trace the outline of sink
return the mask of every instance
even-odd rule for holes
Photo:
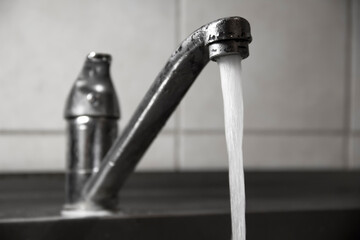
[[[231,239],[228,181],[226,172],[185,172],[179,173],[165,172],[151,173],[134,173],[121,191],[120,200],[121,211],[117,215],[104,217],[76,218],[66,218],[59,215],[64,200],[63,193],[64,176],[60,174],[0,174],[0,239],[85,239],[89,240],[106,239],[207,239]],[[284,239],[318,239],[335,240],[360,239],[360,172],[330,171],[262,172],[248,171],[245,175],[247,199],[247,240]]]

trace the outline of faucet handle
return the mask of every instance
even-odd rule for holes
[[[88,54],[83,67],[77,79],[76,80],[68,97],[65,109],[65,119],[73,118],[86,115],[86,116],[101,117],[120,118],[120,110],[117,95],[111,80],[110,72],[111,56],[112,55],[101,53],[92,52]]]

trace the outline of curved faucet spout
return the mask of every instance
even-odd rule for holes
[[[97,174],[91,177],[82,191],[84,203],[88,208],[113,209],[117,204],[117,198],[118,192],[127,178],[133,171],[139,161],[168,119],[199,74],[210,59],[214,60],[224,55],[235,54],[239,54],[245,59],[248,55],[248,45],[251,41],[250,28],[249,24],[245,19],[238,17],[231,17],[217,20],[201,27],[186,38],[172,55],[161,72],[159,74],[150,88],[123,132],[113,145],[105,157]]]

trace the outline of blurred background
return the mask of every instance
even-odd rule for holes
[[[80,71],[86,56],[91,51],[110,53],[113,57],[111,72],[121,105],[122,115],[120,126],[124,127],[138,104],[170,55],[184,38],[202,25],[219,18],[229,16],[242,16],[251,23],[253,40],[250,46],[250,57],[242,62],[245,109],[244,160],[246,169],[351,169],[360,168],[360,4],[358,0],[222,0],[120,0],[55,1],[37,0],[0,0],[0,172],[63,171],[65,166],[65,121],[62,116],[65,100],[75,79]],[[227,156],[225,144],[222,99],[219,72],[216,63],[211,62],[204,70],[139,165],[138,170],[223,170],[227,168]]]

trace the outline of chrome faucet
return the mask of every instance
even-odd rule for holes
[[[67,127],[67,165],[65,190],[66,194],[63,213],[71,214],[82,207],[82,190],[88,179],[98,171],[101,161],[113,143],[117,136],[118,130],[117,121],[120,117],[120,111],[117,96],[111,80],[110,73],[111,56],[107,54],[91,52],[87,57],[80,73],[74,84],[68,97],[65,109],[65,118],[68,122]]]
[[[190,87],[210,59],[216,61],[216,59],[226,55],[239,54],[244,60],[249,54],[248,46],[252,39],[248,21],[240,17],[230,17],[217,20],[201,27],[184,40],[170,58],[163,69],[159,74],[150,88],[122,133],[116,140],[103,159],[97,173],[91,175],[82,188],[78,203],[73,210],[88,212],[112,213],[117,210],[118,202],[118,192],[128,177],[134,170],[137,164]]]

